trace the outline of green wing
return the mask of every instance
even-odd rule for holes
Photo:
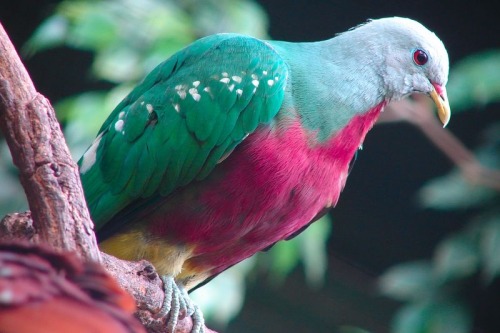
[[[95,141],[79,161],[80,173],[89,209],[98,229],[122,209],[137,200],[157,195],[166,196],[179,187],[204,178],[214,169],[220,159],[227,154],[261,123],[269,123],[277,113],[282,103],[288,74],[288,69],[282,58],[266,43],[250,37],[232,34],[220,34],[201,39],[176,54],[155,68],[115,109],[103,125]]]

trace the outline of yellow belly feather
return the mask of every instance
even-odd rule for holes
[[[174,244],[166,240],[153,238],[146,234],[143,230],[137,229],[132,230],[114,235],[99,244],[101,250],[104,252],[124,260],[135,261],[144,259],[150,261],[160,275],[170,275],[174,277],[176,281],[181,283],[189,290],[210,276],[209,272],[209,268],[191,265],[188,259],[192,257],[194,247],[180,244]]]

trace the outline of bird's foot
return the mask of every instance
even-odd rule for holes
[[[165,298],[161,309],[157,316],[163,316],[170,315],[167,325],[167,331],[173,333],[174,333],[180,315],[182,317],[189,316],[192,318],[193,326],[190,333],[204,333],[204,317],[199,307],[193,303],[184,287],[177,284],[172,276],[166,275],[161,276],[164,286]]]

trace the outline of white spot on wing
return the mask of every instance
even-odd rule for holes
[[[180,111],[180,105],[179,103],[175,103],[174,105],[173,103],[173,106],[176,112],[179,113]]]
[[[258,78],[259,77],[255,74],[251,74],[251,78],[254,80],[257,80]]]
[[[242,89],[237,89],[236,92],[237,95],[240,96],[242,95],[243,91]]]
[[[267,82],[269,86],[273,86],[274,84],[274,80],[268,80]]]
[[[96,160],[96,155],[103,133],[101,133],[95,140],[93,143],[85,153],[82,159],[82,163],[80,168],[80,172],[81,174],[85,174],[94,164]]]
[[[175,89],[180,98],[183,100],[185,99],[187,94],[185,89],[187,88],[183,85],[177,85],[176,84]]]
[[[201,95],[199,94],[197,89],[196,88],[192,88],[188,90],[190,91],[189,92],[192,97],[195,101],[199,101],[201,99]]]
[[[227,77],[220,79],[220,82],[226,83],[226,84],[230,82],[230,79]]]
[[[236,82],[236,83],[240,83],[242,82],[242,78],[239,76],[232,76],[232,80]]]
[[[114,127],[117,132],[123,131],[122,130],[124,125],[124,121],[121,119],[120,119],[115,123]]]
[[[232,92],[235,86],[234,84],[230,84],[232,85],[228,86],[229,91],[231,91]]]
[[[260,82],[257,80],[253,80],[252,83],[255,87],[258,87]]]
[[[267,75],[268,73],[268,71],[264,70],[262,71],[263,75]]]
[[[151,104],[147,104],[146,107],[149,114],[150,112],[150,115],[153,111],[153,106]]]
[[[229,76],[227,72],[222,72],[222,76],[226,78]]]
[[[119,114],[119,118],[118,116],[119,119],[123,119],[123,118],[125,114],[124,110],[123,112],[122,110]]]
[[[195,81],[192,83],[195,88],[199,86],[200,85],[200,81]]]
[[[182,85],[177,85],[176,84],[175,89],[180,98],[183,100],[185,99],[187,95],[186,88],[187,88],[186,85],[184,85],[180,84]]]
[[[210,87],[206,87],[202,90],[205,92],[213,99],[214,97],[211,91]]]

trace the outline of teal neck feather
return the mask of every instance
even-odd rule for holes
[[[286,61],[291,68],[285,99],[280,116],[283,122],[289,117],[299,117],[304,127],[312,132],[317,133],[317,139],[322,142],[330,138],[349,123],[356,115],[367,112],[384,100],[385,93],[381,75],[375,71],[377,67],[374,63],[378,57],[369,58],[364,54],[359,54],[364,50],[355,44],[357,40],[343,38],[348,34],[343,34],[329,40],[311,43],[268,42]]]

